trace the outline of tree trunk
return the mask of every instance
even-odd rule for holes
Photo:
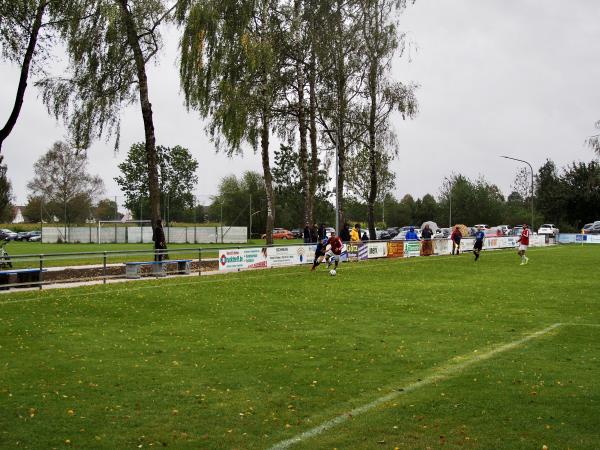
[[[375,227],[374,208],[377,195],[378,181],[377,177],[376,156],[377,147],[376,140],[376,127],[378,70],[379,62],[377,54],[371,54],[369,58],[370,65],[368,79],[368,84],[370,101],[369,120],[368,130],[369,138],[368,147],[369,155],[370,185],[368,199],[368,223],[370,239],[372,240],[376,239]],[[378,25],[379,21],[376,18],[375,29],[375,37],[378,38]],[[378,50],[370,49],[373,53]]]
[[[315,208],[315,196],[317,187],[319,164],[317,141],[317,136],[316,113],[317,108],[316,103],[316,59],[314,45],[311,51],[308,75],[309,91],[309,134],[311,151],[310,162],[309,189],[309,205],[308,220],[310,227],[316,222],[314,210]]]
[[[12,111],[5,125],[0,131],[0,164],[2,161],[2,157],[1,153],[3,142],[11,133],[15,125],[21,110],[27,85],[27,81],[31,64],[37,43],[38,36],[42,23],[43,16],[47,5],[47,0],[40,0],[38,4],[34,21],[30,32],[28,45],[22,62],[20,75],[17,92]]]
[[[304,98],[305,94],[305,83],[304,52],[302,48],[300,26],[302,10],[301,9],[301,0],[294,0],[294,20],[293,29],[294,39],[298,48],[298,52],[296,56],[296,76],[298,104],[297,107],[297,118],[298,122],[300,143],[299,148],[299,168],[304,200],[304,215],[303,217],[305,224],[309,224],[311,204],[309,166],[307,144],[307,135],[306,110]]]
[[[157,221],[161,218],[160,209],[160,194],[158,170],[158,159],[156,149],[153,119],[152,106],[149,100],[148,83],[144,59],[138,38],[138,34],[134,20],[128,6],[128,0],[116,0],[120,6],[124,23],[126,28],[128,45],[131,47],[135,60],[139,85],[140,101],[145,133],[145,148],[148,172],[150,205],[153,229],[155,229]]]
[[[343,48],[344,43],[339,41],[343,38],[344,25],[342,17],[342,0],[337,1],[338,16],[337,31],[338,39],[336,43],[337,48],[336,53],[337,65],[336,69],[337,99],[338,100],[337,135],[338,156],[337,160],[338,168],[338,178],[336,181],[336,200],[339,211],[338,219],[340,227],[344,224],[345,220],[344,207],[344,194],[343,192],[345,180],[346,154],[344,131],[344,126],[346,121],[347,105],[346,91],[347,87],[345,56]],[[339,233],[340,229],[335,231]]]
[[[273,245],[273,230],[275,219],[275,203],[274,192],[272,182],[272,176],[270,167],[269,150],[269,117],[267,112],[263,110],[261,120],[261,151],[263,171],[265,186],[267,205],[266,238],[266,245]]]
[[[303,69],[299,63],[297,81],[299,85],[298,92],[298,119],[300,139],[299,159],[301,179],[303,188],[304,204],[304,222],[311,225],[312,208],[311,201],[312,197],[311,192],[311,183],[309,171],[309,165],[307,143],[307,133],[306,114],[304,102],[304,80]]]

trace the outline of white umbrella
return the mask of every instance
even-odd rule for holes
[[[422,230],[424,229],[426,225],[429,225],[429,228],[434,232],[439,229],[438,224],[432,221],[427,221],[423,223],[420,228]]]

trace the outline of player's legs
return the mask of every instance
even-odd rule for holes
[[[481,249],[482,249],[482,243],[480,243],[476,242],[474,248],[474,255],[475,257],[474,259],[476,262],[479,258]]]
[[[316,268],[322,261],[324,257],[324,254],[320,253],[319,254],[315,254],[315,257],[313,262],[313,266],[311,267],[311,271],[314,271]]]
[[[327,267],[329,270],[330,264],[331,266],[331,261],[333,254],[331,250],[328,250],[325,254],[325,259],[327,263]]]
[[[332,258],[334,261],[334,268],[337,269],[339,263],[340,257],[339,255],[333,255]]]

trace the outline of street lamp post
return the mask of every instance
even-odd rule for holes
[[[531,228],[533,231],[534,227],[534,175],[532,165],[527,161],[507,156],[501,155],[500,157],[524,163],[528,165],[530,169],[531,173]]]

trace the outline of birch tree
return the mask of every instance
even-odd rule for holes
[[[228,0],[194,1],[190,0],[182,3],[178,11],[178,19],[184,28],[181,43],[181,59],[180,72],[181,84],[188,108],[197,109],[202,116],[210,118],[207,130],[219,149],[223,150],[230,156],[242,153],[242,144],[247,143],[256,151],[260,149],[266,196],[266,229],[267,243],[272,244],[272,231],[275,220],[275,199],[269,151],[271,134],[276,125],[278,106],[283,100],[282,85],[280,76],[282,60],[280,43],[284,40],[281,18],[277,12],[278,2],[274,0]]]
[[[71,0],[71,5],[83,19],[77,22],[68,22],[61,28],[67,44],[69,63],[68,77],[46,78],[38,83],[43,90],[43,98],[50,112],[56,117],[65,120],[76,148],[87,148],[93,139],[115,137],[115,147],[119,147],[120,127],[120,112],[123,107],[139,102],[144,129],[150,203],[153,228],[160,217],[160,198],[155,129],[146,67],[153,59],[161,47],[160,25],[169,18],[177,4],[164,0]]]

